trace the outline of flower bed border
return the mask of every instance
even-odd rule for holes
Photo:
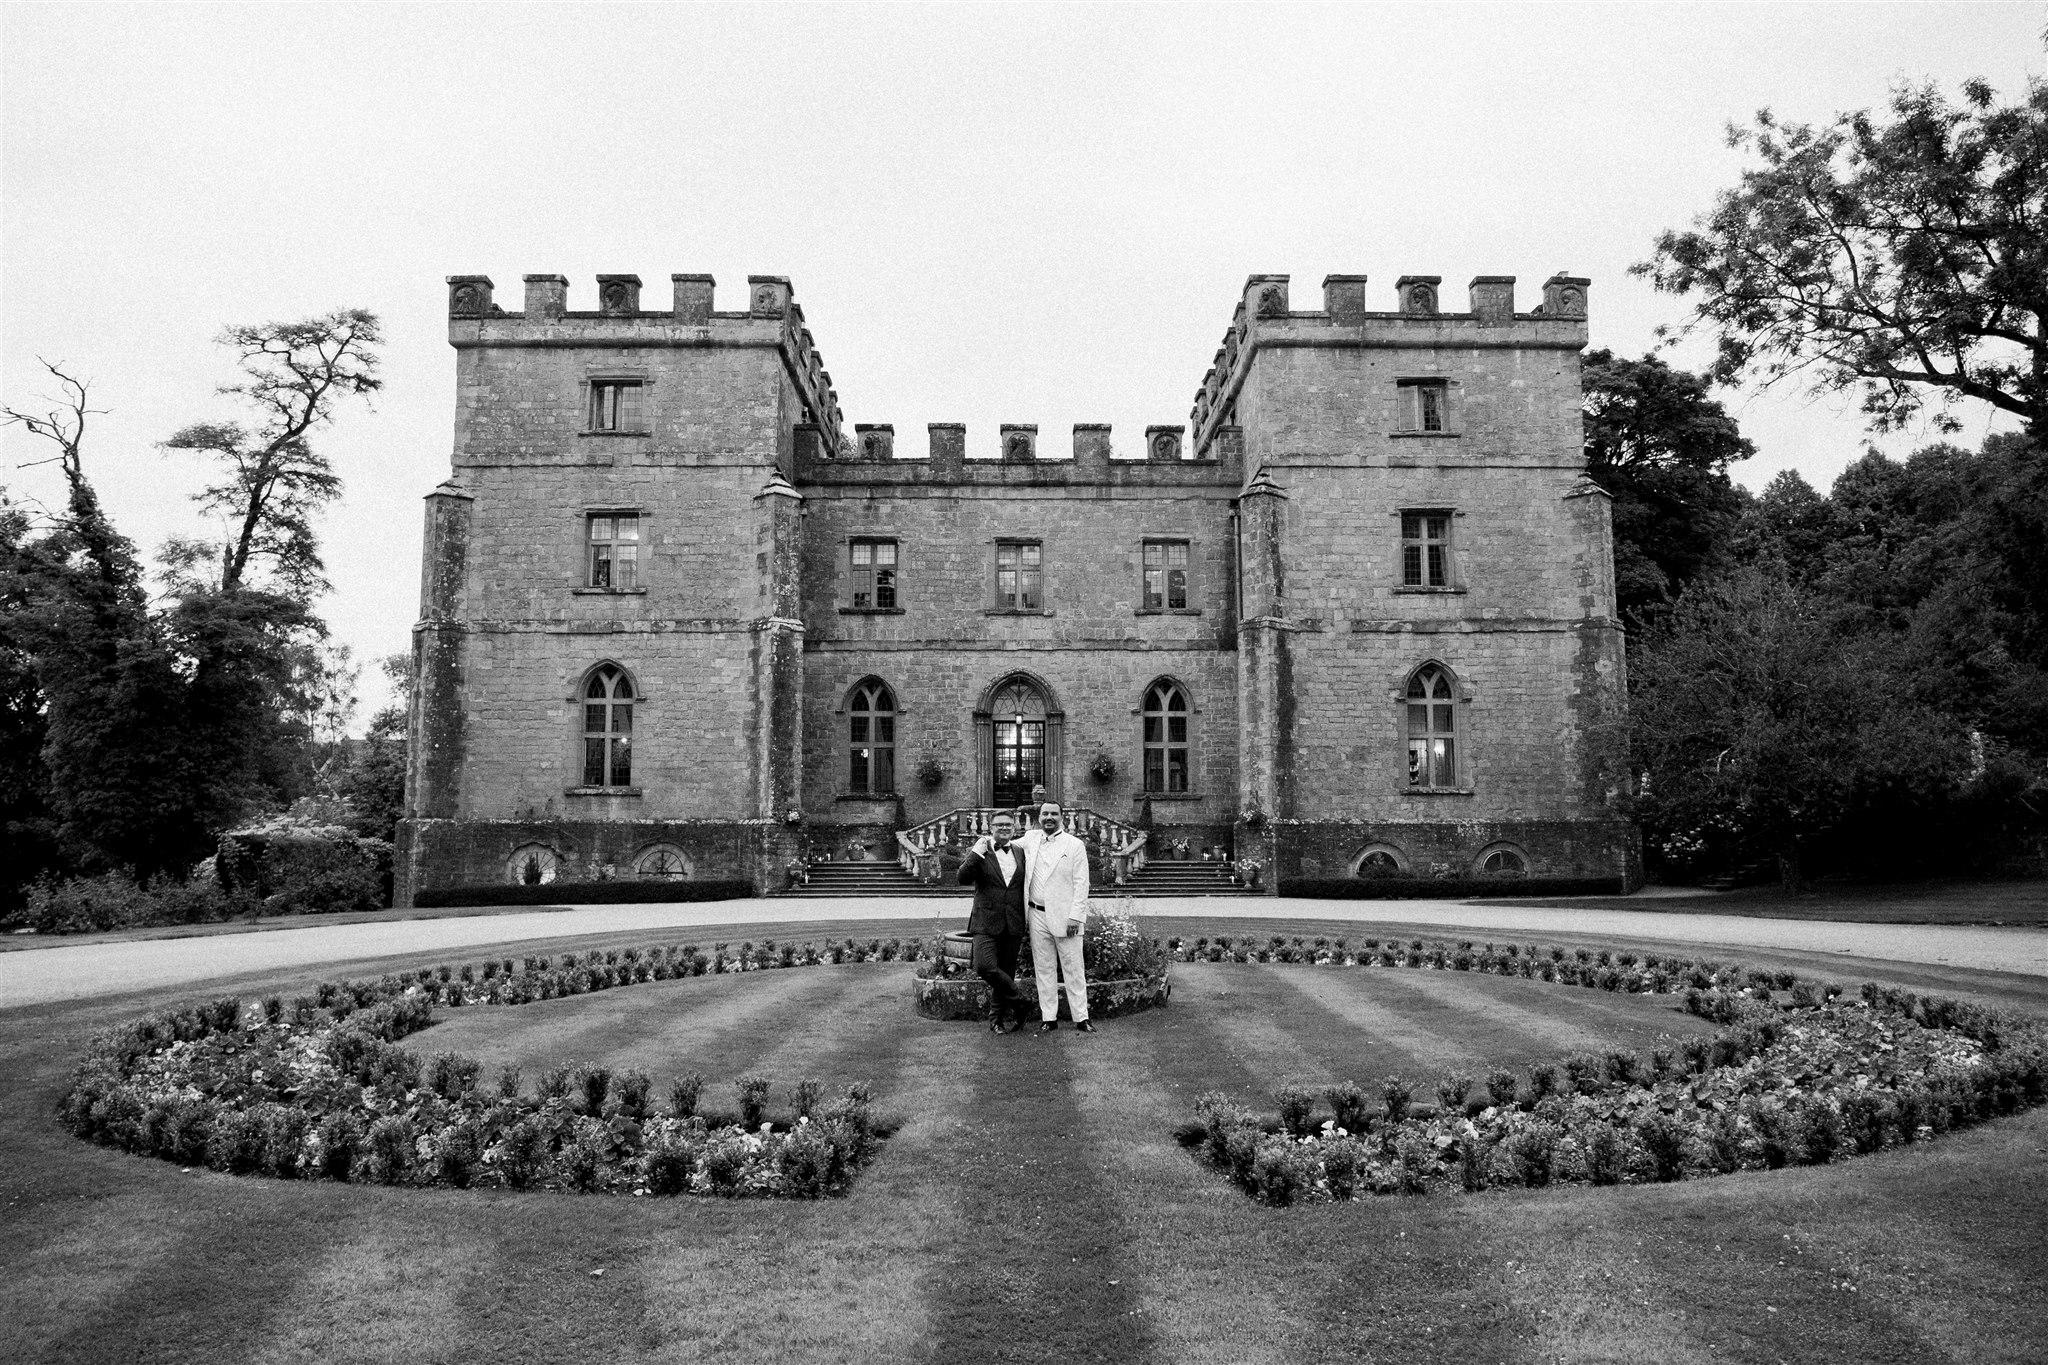
[[[1479,971],[1617,992],[1685,995],[1687,1012],[1726,1026],[1708,1039],[1666,1039],[1647,1062],[1628,1051],[1581,1055],[1531,1069],[1532,1098],[1522,1100],[1520,1078],[1499,1068],[1486,1078],[1485,1099],[1471,1098],[1472,1078],[1445,1076],[1437,1086],[1445,1111],[1411,1104],[1414,1090],[1400,1077],[1386,1078],[1378,1111],[1355,1084],[1324,1090],[1333,1117],[1316,1126],[1316,1093],[1283,1086],[1278,1120],[1242,1110],[1220,1093],[1206,1094],[1178,1136],[1253,1197],[1272,1204],[1558,1183],[1645,1183],[1836,1160],[1911,1142],[2048,1102],[2048,1021],[1865,982],[1855,1004],[1843,1004],[1844,987],[1800,975],[1628,950],[1414,939],[1291,939],[1224,936],[1166,943],[1173,960]],[[1919,1074],[1864,1057],[1864,1069],[1838,1083],[1839,1057],[1790,1077],[1773,1070],[1770,1053],[1781,1046],[1827,1054],[1828,1032],[1849,1033],[1860,1027],[1883,1036],[1877,1048],[1890,1051],[1897,1032],[1910,1029],[1970,1042]],[[1908,1038],[1937,1057],[1941,1043]]]
[[[544,1188],[623,1194],[814,1198],[843,1193],[894,1126],[875,1119],[864,1082],[826,1104],[819,1081],[794,1086],[795,1112],[774,1123],[766,1114],[767,1080],[742,1076],[740,1116],[697,1113],[702,1078],[691,1072],[671,1087],[669,1113],[656,1112],[647,1076],[592,1068],[547,1073],[534,1095],[521,1094],[517,1070],[507,1069],[494,1096],[479,1087],[480,1064],[451,1052],[423,1061],[397,1043],[431,1021],[435,1007],[510,1006],[656,980],[833,963],[916,961],[924,954],[921,940],[849,940],[828,944],[719,943],[709,955],[688,944],[523,958],[423,968],[374,979],[329,981],[289,1002],[275,995],[247,1008],[235,996],[154,1014],[95,1037],[58,1107],[59,1119],[78,1136],[136,1153],[228,1172],[416,1186]],[[244,1052],[290,1076],[294,1085],[266,1082],[262,1065],[250,1072]],[[213,1069],[196,1075],[160,1063],[190,1064],[203,1048]]]
[[[992,993],[981,977],[970,975],[949,977],[917,977],[913,979],[913,1001],[917,1014],[935,1020],[987,1020],[992,1004]],[[1171,990],[1169,975],[1163,971],[1156,975],[1087,982],[1090,1018],[1116,1017],[1167,1005]],[[1056,1018],[1069,1020],[1073,1017],[1062,987]],[[1035,1001],[1029,979],[1021,979],[1018,988]]]

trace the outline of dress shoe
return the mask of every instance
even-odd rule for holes
[[[1010,1017],[1005,1024],[1004,1031],[1010,1033],[1021,1031],[1025,1026],[1026,1021],[1024,1015],[1018,1014]]]
[[[990,1017],[988,1025],[991,1033],[1002,1034],[1006,1031],[1003,1015],[998,1014]]]
[[[1075,1026],[1075,1031],[1082,1033],[1094,1033],[1096,1030],[1091,1021],[1084,1020],[1079,1022]]]
[[[1037,1031],[1041,1034],[1049,1033],[1057,1030],[1058,1025],[1056,1021],[1047,1020],[1040,1023]]]

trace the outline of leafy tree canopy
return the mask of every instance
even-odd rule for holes
[[[1751,374],[1770,382],[1801,372],[1818,391],[1858,390],[1873,429],[1897,430],[1935,398],[1937,429],[1958,429],[1949,408],[1959,399],[1979,401],[2021,418],[2038,442],[2048,440],[2048,83],[2031,82],[2024,100],[2001,107],[1989,85],[1972,80],[1956,105],[1931,86],[1898,88],[1885,115],[1858,110],[1819,126],[1780,122],[1766,109],[1749,129],[1730,127],[1730,144],[1752,153],[1756,163],[1691,230],[1661,234],[1652,259],[1633,268],[1664,291],[1694,298],[1695,321],[1718,339],[1714,378],[1728,383]]]
[[[1744,497],[1727,476],[1727,466],[1755,452],[1720,402],[1709,396],[1709,381],[1650,356],[1639,360],[1619,359],[1604,348],[1586,356],[1582,383],[1587,472],[1612,498],[1617,584],[1622,612],[1629,615],[1670,599],[1712,559],[1742,510]]]

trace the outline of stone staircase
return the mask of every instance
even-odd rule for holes
[[[810,867],[810,885],[774,891],[770,895],[846,898],[966,897],[970,894],[966,888],[947,884],[928,886],[893,861],[814,862]]]
[[[1132,875],[1120,893],[1140,898],[1180,898],[1253,894],[1232,882],[1229,863],[1217,862],[1164,860],[1147,862]]]

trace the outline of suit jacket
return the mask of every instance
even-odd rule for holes
[[[1085,924],[1090,892],[1088,852],[1085,844],[1070,832],[1063,830],[1048,838],[1042,829],[1033,828],[1016,841],[1024,846],[1029,867],[1025,884],[1028,889],[1041,859],[1046,860],[1041,890],[1049,929],[1056,936],[1063,936],[1069,923]]]
[[[1014,866],[1013,876],[1007,884],[1002,879],[999,859],[991,852],[985,857],[977,850],[969,852],[958,873],[959,883],[974,887],[974,901],[968,924],[969,933],[1002,934],[1022,934],[1026,927],[1024,892],[1027,868],[1025,850],[1017,840],[1010,845]]]

